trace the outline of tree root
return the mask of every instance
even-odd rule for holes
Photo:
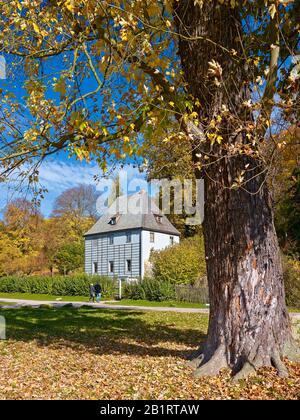
[[[204,359],[204,354],[202,353],[192,359],[188,361],[188,365],[193,368],[197,369],[200,366]]]
[[[228,367],[228,363],[227,362],[225,353],[224,348],[223,346],[220,346],[215,352],[208,362],[205,363],[197,368],[194,373],[194,377],[213,376],[217,375],[220,371],[223,368]],[[204,354],[202,359],[203,361],[204,359]]]
[[[271,358],[272,363],[275,368],[277,369],[278,375],[279,377],[283,378],[287,378],[289,375],[288,371],[285,365],[281,359],[278,351],[276,351]]]
[[[248,362],[245,362],[241,370],[234,375],[232,379],[233,382],[237,382],[240,380],[245,379],[250,375],[256,372],[256,369],[254,365]]]
[[[244,364],[241,370],[236,373],[233,377],[233,382],[237,382],[242,379],[246,379],[250,375],[256,372],[258,368],[265,366],[269,366],[269,364],[264,362],[258,356],[253,362],[247,361]],[[281,359],[280,354],[278,350],[275,350],[270,358],[270,363],[277,371],[279,377],[283,378],[287,378],[289,375],[288,371],[285,365]]]
[[[276,346],[269,357],[267,353],[264,353],[261,347],[254,348],[252,354],[249,355],[247,360],[244,359],[243,364],[240,370],[236,371],[237,366],[229,366],[226,355],[225,346],[221,345],[213,352],[211,348],[201,348],[196,352],[194,354],[192,359],[188,362],[191,367],[195,368],[194,377],[217,376],[222,368],[233,368],[233,382],[237,382],[242,379],[246,379],[250,375],[255,373],[260,368],[266,366],[272,366],[277,370],[279,378],[287,378],[289,375],[288,370],[282,359],[284,357],[295,362],[300,362],[300,352],[295,340],[288,340],[282,350]]]

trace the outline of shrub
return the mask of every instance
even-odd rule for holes
[[[283,259],[283,263],[284,277],[285,285],[286,299],[287,305],[291,307],[300,308],[300,262],[296,260],[286,256]]]
[[[176,284],[192,284],[196,283],[198,279],[206,275],[206,268],[204,250],[203,236],[197,235],[192,238],[184,239],[181,243],[165,249],[161,251],[152,251],[151,257],[151,261],[153,265],[153,276],[159,280]]]
[[[104,298],[113,298],[116,290],[116,280],[103,276],[90,276],[86,274],[76,274],[78,275],[62,276],[16,276],[0,277],[0,292],[5,293],[22,293],[45,294],[51,294],[57,296],[87,296],[89,293],[89,286],[91,282],[93,283],[100,282],[102,289],[102,294]]]
[[[142,300],[158,301],[173,300],[175,299],[175,288],[173,284],[167,281],[162,281],[157,279],[149,278],[144,278],[144,280],[136,283],[125,283],[123,290],[123,295],[125,298],[137,300],[141,299]]]
[[[53,257],[53,261],[58,269],[60,274],[67,274],[71,271],[78,269],[84,265],[84,244],[81,242],[73,242],[67,243],[62,245],[57,251]]]

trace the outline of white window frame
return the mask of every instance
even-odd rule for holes
[[[108,262],[108,269],[109,273],[114,273],[114,261],[112,260]],[[110,269],[112,268],[112,270]],[[111,266],[112,264],[112,267]]]
[[[93,263],[93,271],[92,269],[93,273],[94,274],[98,274],[98,263],[99,262],[95,261]]]
[[[126,267],[126,272],[131,273],[132,271],[132,260],[130,259],[126,259],[126,263],[125,261],[126,266],[125,269]],[[130,263],[130,269],[128,269],[128,263]]]

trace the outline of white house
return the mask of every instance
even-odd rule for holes
[[[85,235],[85,271],[90,274],[95,274],[112,276],[116,276],[120,278],[131,278],[144,277],[145,271],[150,256],[151,250],[160,250],[179,242],[179,232],[162,213],[145,191],[143,190],[130,196],[120,196],[96,223]]]

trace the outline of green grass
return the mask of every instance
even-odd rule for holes
[[[300,312],[300,308],[288,307],[288,311],[294,313],[299,313]]]
[[[33,300],[50,301],[54,301],[58,299],[62,301],[86,302],[88,302],[89,298],[90,297],[84,296],[58,296],[43,294],[18,293],[0,293],[0,299],[3,298],[15,299],[28,300]]]
[[[8,302],[0,301],[0,306],[5,305],[14,305],[17,303],[15,302]]]
[[[162,301],[158,302],[158,301],[136,300],[127,299],[123,299],[120,301],[113,302],[108,301],[109,303],[114,305],[131,306],[137,306],[158,307],[168,307],[189,308],[210,308],[204,304],[174,301]]]
[[[184,302],[174,301],[163,301],[159,302],[155,301],[139,300],[124,299],[120,301],[109,301],[109,299],[102,299],[102,301],[108,301],[112,304],[116,305],[133,306],[163,307],[168,307],[191,308],[209,308],[203,304]],[[16,293],[0,293],[0,299],[3,298],[15,299],[28,300],[53,301],[58,299],[61,301],[88,302],[89,298],[86,296],[58,296],[43,294]]]
[[[102,301],[109,301],[110,304],[114,305],[131,306],[163,307],[193,308],[198,308],[209,309],[209,306],[204,304],[174,301],[163,301],[159,302],[155,301],[140,300],[124,299],[120,301],[110,301],[108,299],[102,299]],[[6,304],[15,304],[13,303],[2,302],[1,298],[17,299],[26,300],[51,301],[56,301],[58,298],[58,301],[83,302],[88,302],[90,297],[84,296],[58,296],[43,294],[16,293],[0,293],[0,305]],[[300,312],[300,308],[288,308],[290,312]]]
[[[99,336],[99,330],[102,338],[115,340],[117,336],[146,341],[150,345],[165,340],[180,342],[190,345],[195,344],[195,335],[203,339],[206,332],[208,316],[201,314],[187,314],[152,312],[147,312],[134,310],[130,311],[93,309],[88,307],[84,307],[77,309],[71,307],[55,308],[46,307],[38,308],[23,307],[16,309],[0,309],[0,314],[5,316],[7,329],[7,338],[15,340],[41,340],[49,344],[60,339],[70,340],[77,344],[86,343],[95,345],[94,338]]]

